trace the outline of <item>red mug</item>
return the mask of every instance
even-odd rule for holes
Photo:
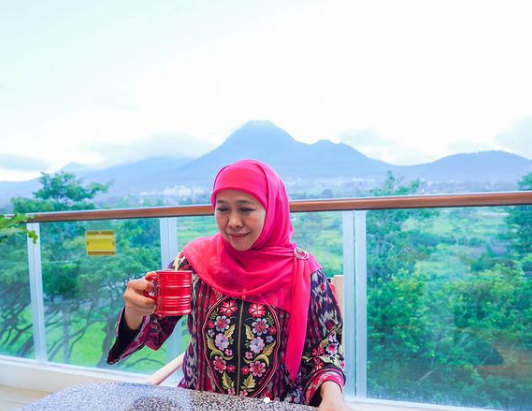
[[[188,270],[173,270],[172,269],[155,271],[155,275],[150,275],[146,278],[152,281],[155,288],[154,293],[150,294],[145,293],[146,296],[155,300],[156,306],[154,314],[159,317],[188,315],[191,311],[191,297],[192,271]]]

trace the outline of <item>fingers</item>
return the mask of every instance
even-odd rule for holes
[[[149,281],[154,281],[156,279],[157,275],[158,274],[154,271],[151,271],[147,273],[144,278],[145,279]]]
[[[153,314],[155,307],[155,301],[151,298],[145,296],[144,292],[150,293],[154,291],[154,287],[152,283],[144,279],[140,279],[136,280],[132,280],[128,282],[127,288],[123,296],[126,308],[132,314],[136,316],[143,316]]]

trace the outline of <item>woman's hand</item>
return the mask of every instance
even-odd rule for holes
[[[137,330],[142,323],[144,316],[153,314],[155,307],[155,301],[151,298],[145,296],[144,292],[149,293],[153,292],[154,286],[151,281],[154,280],[155,272],[148,272],[144,279],[130,280],[125,291],[123,296],[125,304],[124,318],[128,327],[132,330]]]
[[[352,411],[352,409],[347,406],[344,401],[342,391],[339,385],[331,381],[325,381],[320,387],[320,392],[322,399],[318,411]]]

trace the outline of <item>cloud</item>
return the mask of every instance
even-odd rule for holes
[[[407,165],[418,164],[435,160],[434,156],[424,152],[417,147],[415,149],[406,144],[381,137],[377,131],[373,129],[365,129],[363,130],[356,130],[343,132],[337,135],[342,142],[348,144],[369,157],[397,165]]]
[[[48,169],[50,165],[47,161],[26,156],[22,155],[14,154],[0,153],[0,168],[4,169],[13,170],[28,171],[32,172],[39,171],[44,171]]]
[[[516,122],[512,128],[505,130],[497,135],[495,138],[495,142],[502,146],[502,150],[510,151],[514,153],[525,157],[532,160],[532,116],[528,116]]]
[[[181,135],[170,133],[155,133],[143,139],[125,144],[115,144],[109,143],[93,145],[88,148],[92,151],[98,153],[105,165],[111,165],[138,160],[150,157],[189,157],[196,158],[210,151],[216,147],[212,141],[207,141],[186,135]]]

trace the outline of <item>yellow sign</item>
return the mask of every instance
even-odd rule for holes
[[[111,230],[105,230],[101,231],[87,231],[86,233],[87,255],[99,256],[112,255],[116,255],[115,238],[115,232]]]

